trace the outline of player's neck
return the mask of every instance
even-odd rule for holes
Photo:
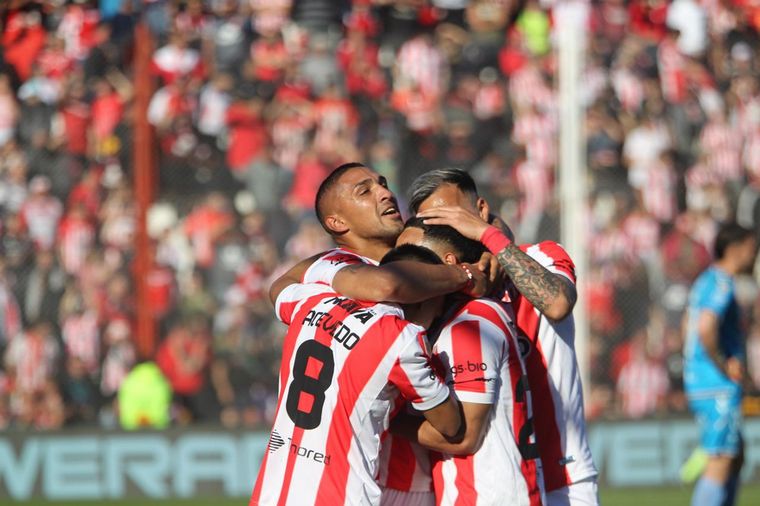
[[[730,276],[736,276],[739,272],[739,267],[732,262],[730,258],[726,257],[722,259],[715,261],[714,264],[715,267],[724,272]]]
[[[393,246],[384,241],[376,239],[364,239],[353,237],[347,237],[342,240],[337,241],[339,246],[346,249],[354,252],[362,256],[373,260],[379,262],[382,258]]]

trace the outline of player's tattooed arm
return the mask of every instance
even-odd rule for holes
[[[536,261],[514,244],[510,244],[495,256],[508,275],[519,292],[524,296],[543,314],[552,320],[559,320],[569,315],[575,304],[577,297],[576,289],[573,283],[563,276],[551,272]]]
[[[417,213],[427,224],[451,226],[470,239],[483,242],[497,257],[500,264],[520,292],[524,296],[547,317],[554,320],[559,320],[569,315],[576,301],[576,289],[572,282],[560,275],[554,274],[521,250],[511,241],[510,234],[502,223],[501,232],[494,230],[490,224],[477,215],[460,207],[438,207]],[[499,245],[495,250],[490,240],[485,239],[487,230],[492,236],[498,236],[495,243]]]

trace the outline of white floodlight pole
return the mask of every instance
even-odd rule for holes
[[[555,4],[554,13],[557,28],[556,41],[559,70],[559,156],[558,172],[560,207],[561,241],[575,263],[578,280],[578,299],[573,313],[575,322],[575,348],[585,391],[589,385],[589,348],[588,307],[585,299],[588,268],[588,232],[586,224],[587,190],[586,158],[584,136],[584,108],[581,97],[581,81],[585,56],[588,12],[589,6],[587,2],[570,0],[560,1]]]

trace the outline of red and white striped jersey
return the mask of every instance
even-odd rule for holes
[[[685,70],[686,66],[686,60],[679,50],[675,40],[664,39],[658,46],[657,56],[660,80],[663,96],[665,100],[671,103],[679,103],[684,100],[687,89],[686,74]]]
[[[424,328],[403,320],[402,309],[389,305],[358,302],[337,294],[328,287],[320,284],[294,284],[283,290],[276,302],[276,312],[279,319],[290,326],[283,344],[283,356],[280,371],[280,392],[274,425],[250,505],[305,505],[379,504],[381,490],[376,481],[381,435],[387,430],[390,412],[399,393],[419,410],[431,409],[448,399],[449,391],[430,367]]]
[[[628,262],[636,262],[635,245],[632,237],[621,227],[613,226],[593,233],[590,242],[590,256],[595,265],[602,267],[613,265],[622,259]]]
[[[512,298],[520,342],[530,342],[530,349],[524,358],[531,391],[534,412],[541,414],[535,418],[536,435],[540,445],[540,453],[546,490],[549,492],[598,474],[588,443],[586,433],[581,380],[574,349],[574,321],[572,315],[559,322],[550,321],[524,297],[518,294]],[[565,250],[557,242],[545,241],[538,244],[519,246],[522,250],[551,272],[565,277],[575,283],[574,264]]]
[[[629,68],[621,67],[612,71],[612,86],[614,91],[624,110],[631,112],[638,110],[644,98],[644,86],[640,79]]]
[[[331,285],[334,277],[341,269],[348,266],[362,263],[376,266],[378,262],[345,249],[341,248],[334,248],[323,255],[314,262],[306,271],[303,276],[302,283],[317,283]]]
[[[700,147],[703,153],[707,155],[707,162],[710,170],[720,178],[721,182],[728,181],[738,181],[744,176],[741,164],[742,137],[740,132],[726,121],[720,120],[711,120],[704,127],[700,136]]]
[[[671,165],[664,163],[660,160],[656,160],[651,163],[646,172],[646,181],[645,186],[642,190],[642,200],[644,208],[662,223],[670,222],[675,218],[675,214],[677,210],[676,199],[676,193],[677,177],[674,169]]]
[[[84,264],[87,256],[94,244],[96,232],[94,226],[86,220],[70,216],[65,216],[60,222],[58,230],[58,247],[62,265],[65,271],[69,274],[76,275]]]
[[[57,198],[51,196],[49,197],[32,197],[26,200],[19,211],[22,220],[28,230],[30,238],[34,241],[35,246],[41,249],[49,249],[54,246],[56,237],[57,228],[63,212],[63,206]]]
[[[630,239],[633,252],[640,258],[647,258],[657,254],[660,243],[660,225],[653,216],[643,210],[635,210],[624,219],[622,225],[622,230]]]
[[[377,480],[381,487],[406,492],[433,492],[430,457],[428,450],[404,438],[394,436],[387,431],[382,437]],[[303,276],[302,283],[319,283],[331,285],[335,275],[344,267],[360,263],[376,265],[376,261],[342,248],[336,248],[327,252],[310,266]],[[403,398],[393,408],[394,413],[403,407]]]
[[[543,114],[531,112],[516,115],[512,135],[512,141],[525,146],[527,159],[541,167],[552,168],[556,162],[556,140],[557,122],[553,112]]]
[[[377,480],[381,487],[406,492],[431,492],[433,488],[430,458],[428,450],[401,437],[394,436],[387,431],[382,437]],[[376,265],[376,261],[342,248],[336,248],[327,252],[310,266],[303,276],[302,283],[319,283],[331,285],[335,275],[344,267],[360,263]],[[394,413],[403,407],[403,398],[393,408]]]
[[[551,166],[542,164],[529,158],[518,163],[514,168],[514,174],[518,189],[522,197],[519,204],[520,216],[523,217],[543,213],[552,198],[554,192],[553,183],[553,171]]]
[[[28,332],[15,338],[10,342],[5,355],[5,365],[12,367],[15,371],[14,386],[21,392],[35,392],[44,388],[46,382],[53,378],[55,373],[55,366],[60,354],[58,343],[51,337],[33,337]]]
[[[757,180],[760,176],[760,130],[757,130],[746,137],[742,155],[742,161],[750,180]]]
[[[507,497],[512,505],[541,506],[543,485],[538,448],[533,428],[531,396],[514,324],[504,307],[495,301],[481,299],[469,301],[461,307],[443,328],[433,347],[433,362],[462,402],[492,405],[482,445],[474,455],[460,456],[433,454],[433,476],[437,505],[473,504],[486,505],[502,505]]]
[[[444,79],[443,68],[444,58],[438,47],[426,39],[417,37],[409,40],[400,47],[396,60],[399,76],[398,81],[406,81],[417,84],[422,91],[428,96],[439,97],[443,90]]]
[[[523,109],[529,106],[536,106],[540,109],[545,111],[554,109],[556,105],[556,99],[553,90],[548,86],[539,69],[536,65],[526,65],[514,73],[511,77],[508,84],[509,98],[515,110]]]
[[[15,296],[6,282],[0,278],[0,345],[6,346],[22,331],[22,321],[21,312]]]
[[[64,320],[62,328],[62,339],[68,356],[79,358],[88,374],[96,375],[101,364],[101,346],[100,331],[97,311],[89,309],[83,312],[71,314]]]
[[[622,402],[622,412],[629,418],[639,418],[655,412],[669,389],[669,382],[666,369],[663,365],[644,356],[638,356],[631,359],[623,366],[617,379],[616,390]]]

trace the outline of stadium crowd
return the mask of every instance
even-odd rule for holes
[[[156,47],[150,66],[157,85],[147,113],[158,139],[160,198],[147,217],[157,265],[150,275],[151,305],[162,324],[155,359],[174,391],[173,420],[255,426],[270,420],[276,393],[278,345],[282,332],[265,297],[270,281],[294,262],[331,246],[312,213],[316,188],[333,166],[360,159],[385,176],[401,201],[412,179],[433,167],[458,166],[471,172],[485,196],[524,242],[559,238],[558,207],[555,192],[558,120],[552,1],[527,0],[518,11],[511,0],[93,0],[55,1],[12,0],[0,6],[0,352],[0,427],[54,428],[77,423],[115,424],[116,391],[138,359],[134,344],[134,282],[131,269],[136,224],[131,165],[135,110],[133,62],[134,28],[140,17],[149,25]],[[606,0],[591,2],[583,94],[590,195],[588,217],[590,264],[586,297],[591,314],[589,417],[637,417],[686,411],[681,378],[681,319],[691,281],[709,264],[716,225],[733,217],[760,232],[760,83],[757,78],[760,8],[743,0]],[[760,386],[760,303],[753,280],[741,290],[749,318],[748,358],[756,386]]]

